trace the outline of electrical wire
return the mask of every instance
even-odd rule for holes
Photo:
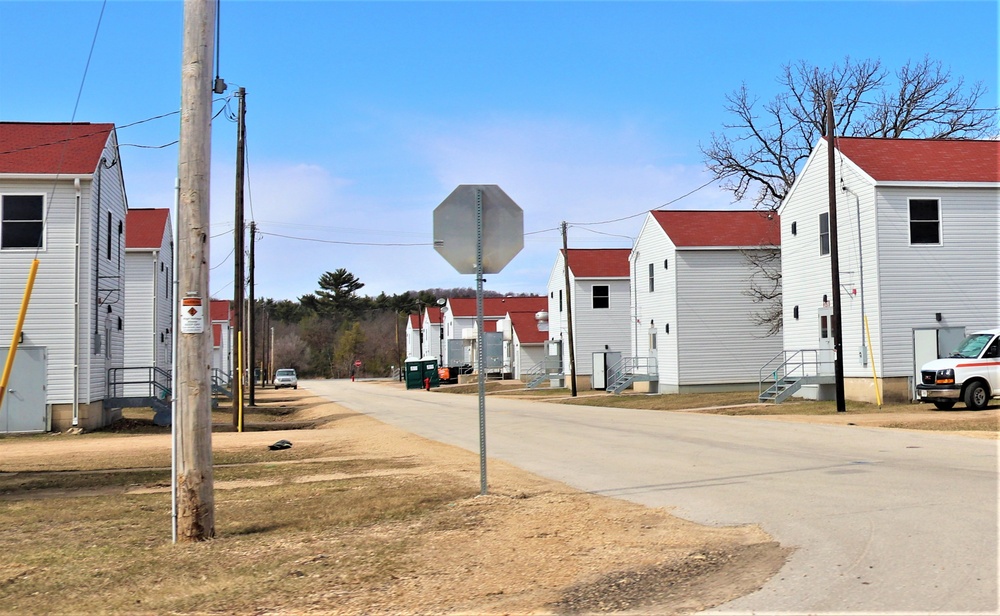
[[[580,222],[569,222],[568,225],[577,227],[590,226],[594,226],[608,224],[619,222],[646,215],[651,210],[647,210],[631,215],[615,219],[603,221],[582,223]],[[662,209],[687,197],[698,192],[722,178],[714,178],[696,188],[653,209]]]
[[[357,242],[319,239],[293,236],[261,231],[257,232],[263,236],[269,236],[302,241],[307,241],[332,244],[345,245],[371,246],[400,247],[433,246],[433,242],[409,243],[389,243],[367,242]]]
[[[102,3],[86,62],[71,116],[70,125],[66,127],[66,133],[68,134],[75,120],[84,87],[89,70],[104,14],[107,4],[107,0]],[[54,199],[58,179],[54,179],[52,189],[48,197],[43,217],[46,221]],[[61,149],[59,162],[56,167],[56,174],[57,178],[62,169],[66,154],[66,146]],[[35,250],[34,259],[38,259],[39,253],[42,247],[42,239],[40,236],[38,244]],[[63,139],[61,143],[66,143],[72,139]],[[102,131],[97,131],[96,134]]]

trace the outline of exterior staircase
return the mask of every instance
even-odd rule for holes
[[[103,403],[105,409],[136,408],[148,407],[154,410],[154,423],[159,426],[170,426],[172,421],[171,402],[171,373],[159,367],[122,367],[108,370],[107,393]]]
[[[623,357],[620,361],[609,368],[607,391],[616,395],[637,381],[653,381],[658,380],[658,365],[656,357]]]
[[[831,384],[835,382],[832,359],[822,359],[818,349],[804,349],[791,351],[783,351],[770,360],[760,369],[758,401],[777,404],[792,396],[805,385],[816,384]]]
[[[218,404],[217,397],[224,397],[233,400],[231,375],[218,369],[213,369],[211,381],[212,382],[213,408],[217,408]]]
[[[525,372],[521,374],[521,380],[525,382],[527,389],[533,389],[537,387],[547,380],[552,379],[560,378],[564,376],[561,364],[561,356],[556,356],[547,355],[541,360]]]

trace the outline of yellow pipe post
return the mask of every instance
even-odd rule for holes
[[[864,318],[865,329],[868,341],[869,349],[871,349],[870,358],[872,368],[874,385],[875,389],[877,403],[880,409],[882,405],[882,400],[877,377],[877,373],[875,365],[873,348],[872,343],[867,315],[865,315]]]
[[[6,391],[13,365],[15,355],[22,331],[23,325],[26,315],[30,297],[39,264],[39,259],[33,259],[26,284],[18,317],[14,330],[11,343],[5,363],[2,377],[0,377],[0,405],[2,405],[3,399]]]
[[[237,405],[237,432],[243,432],[243,399],[242,368],[243,364],[242,351],[242,333],[240,330],[237,334],[238,345],[237,343],[237,360],[239,372],[237,380],[237,386],[238,392],[237,399],[234,401]]]

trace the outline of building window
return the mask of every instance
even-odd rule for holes
[[[939,201],[935,199],[910,199],[909,204],[909,216],[910,244],[940,244],[940,228]]]
[[[44,199],[43,195],[4,195],[0,204],[0,222],[0,248],[41,248],[43,235]]]
[[[655,330],[651,330],[649,334],[649,347],[651,351],[656,350],[657,348],[657,334]]]
[[[608,285],[594,285],[592,292],[592,307],[595,309],[606,309],[610,307],[610,293]]]
[[[563,290],[559,289],[559,312],[563,312]]]
[[[819,215],[819,227],[820,249],[820,255],[825,255],[830,254],[830,238],[829,215],[828,211]]]
[[[654,266],[651,262],[648,267],[649,291],[651,294],[654,290]]]
[[[112,215],[110,210],[107,215],[107,259],[110,261],[112,257]]]

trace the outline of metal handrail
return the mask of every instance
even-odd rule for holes
[[[126,385],[146,385],[146,397],[154,397],[164,399],[171,397],[171,385],[172,377],[171,372],[155,366],[147,367],[125,367],[109,368],[108,373],[107,386],[108,396],[114,398],[124,397]]]
[[[785,350],[780,352],[765,363],[759,372],[759,397],[773,388],[777,391],[777,384],[789,378],[800,378],[820,375],[825,372],[824,367],[829,368],[833,364],[832,360],[821,361],[819,357],[821,349],[801,349],[797,350]]]
[[[636,375],[644,375],[650,377],[658,377],[658,360],[656,356],[636,357],[627,356],[622,358],[619,362],[608,368],[609,376],[607,380],[608,384],[608,390],[614,390],[617,394],[617,387],[620,383],[628,380]]]
[[[557,356],[552,356],[546,355],[544,358],[535,364],[521,375],[523,381],[527,377],[531,378],[544,375],[561,373],[562,369],[561,364],[561,357]]]

